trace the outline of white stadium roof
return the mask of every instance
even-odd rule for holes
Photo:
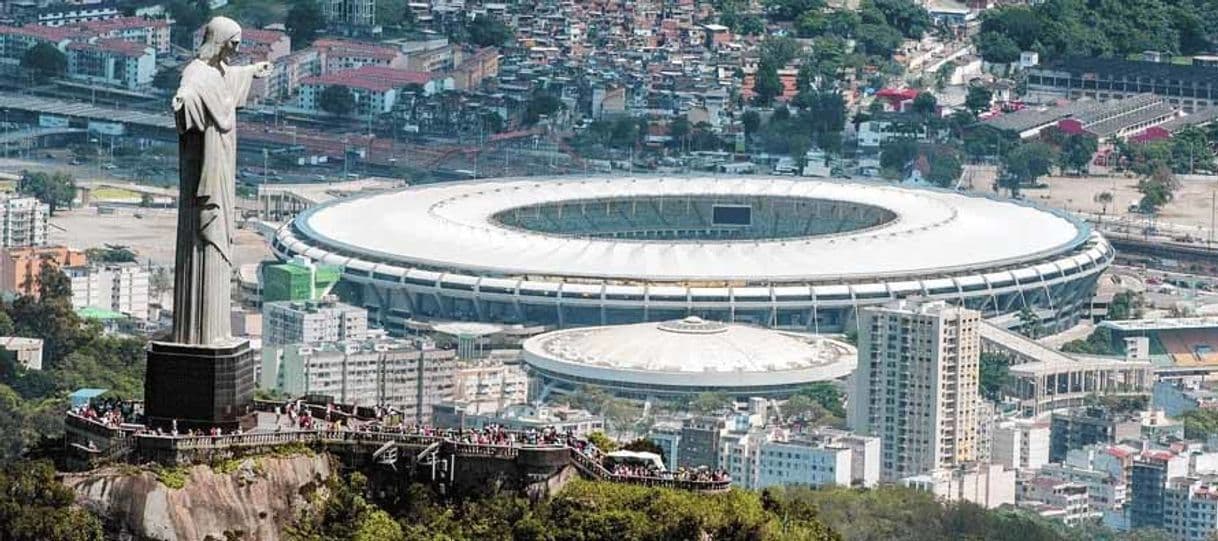
[[[695,316],[681,320],[560,330],[530,338],[524,345],[526,363],[549,372],[591,380],[629,384],[699,387],[737,387],[795,385],[838,378],[849,374],[857,364],[855,349],[847,344],[821,337],[776,331],[747,325],[705,321]]]
[[[487,274],[667,281],[710,280],[814,281],[875,276],[910,276],[994,268],[1050,257],[1086,242],[1091,231],[1079,221],[1026,204],[942,191],[853,182],[799,180],[786,177],[704,177],[529,178],[437,184],[343,200],[309,210],[296,219],[296,228],[318,246],[374,261]],[[895,220],[859,231],[777,240],[626,240],[564,236],[509,227],[491,217],[512,208],[574,200],[660,196],[723,196],[726,203],[734,197],[791,197],[843,201],[884,208],[896,214]]]

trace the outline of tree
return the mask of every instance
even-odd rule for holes
[[[760,114],[755,110],[750,109],[744,112],[741,117],[741,120],[744,130],[746,136],[750,136],[756,133],[761,125],[761,121]]]
[[[826,382],[817,382],[802,387],[797,391],[797,395],[807,397],[833,415],[840,417],[845,417],[844,400],[844,396],[839,388],[832,383]]]
[[[756,74],[754,85],[755,101],[758,105],[765,106],[771,104],[774,98],[782,94],[783,90],[783,86],[776,69],[773,64],[763,63],[759,67]]]
[[[298,49],[307,47],[313,42],[320,30],[324,28],[325,22],[319,3],[315,0],[295,0],[288,12],[284,24],[293,46]]]
[[[953,187],[957,182],[963,173],[963,165],[958,151],[948,147],[942,147],[929,153],[928,158],[931,167],[925,179],[938,186],[948,188]]]
[[[20,68],[36,82],[45,82],[50,79],[62,76],[67,68],[67,59],[65,54],[52,44],[48,43],[39,43],[26,50],[21,59]]]
[[[822,9],[826,5],[824,0],[764,0],[763,4],[769,17],[777,21],[792,21],[806,13]]]
[[[690,403],[689,407],[691,411],[706,414],[732,407],[733,400],[725,394],[716,392],[704,392],[698,394]]]
[[[1013,196],[1017,196],[1021,187],[1034,182],[1040,177],[1049,173],[1052,166],[1056,161],[1056,152],[1054,148],[1044,142],[1021,143],[1002,157],[1002,171],[999,182],[1004,187],[1008,188]]]
[[[880,161],[881,169],[887,177],[894,178],[900,175],[905,166],[917,158],[918,150],[917,143],[909,139],[896,139],[884,144],[881,148]]]
[[[1156,213],[1174,197],[1174,193],[1179,186],[1179,182],[1170,168],[1164,165],[1159,165],[1150,175],[1141,179],[1138,184],[1137,189],[1142,195],[1139,205],[1142,211],[1151,214]]]
[[[337,85],[329,85],[322,92],[319,97],[319,104],[322,110],[337,116],[345,116],[354,111],[356,104],[354,95],[348,87]]]
[[[376,23],[388,27],[398,27],[404,29],[412,29],[416,22],[414,12],[408,5],[406,0],[378,0],[376,3]]]
[[[1102,205],[1102,214],[1106,214],[1108,206],[1113,202],[1114,198],[1113,194],[1107,191],[1103,191],[1096,195],[1095,200]]]
[[[603,452],[607,453],[615,451],[618,447],[617,442],[601,431],[595,431],[587,435],[587,440]]]
[[[210,4],[205,0],[172,0],[165,6],[173,23],[171,30],[171,38],[174,44],[187,48],[193,46],[194,32],[204,24],[210,15]]]
[[[1142,299],[1139,294],[1129,291],[1123,291],[1114,295],[1112,300],[1109,305],[1107,319],[1114,320],[1121,320],[1136,319],[1141,317],[1142,307]]]
[[[966,108],[970,111],[975,114],[988,110],[993,100],[993,92],[983,86],[977,85],[970,85],[967,92],[965,103]]]
[[[1071,169],[1083,175],[1098,149],[1098,143],[1097,139],[1086,134],[1072,134],[1066,136],[1062,142],[1059,158],[1059,164],[1062,169]]]
[[[63,172],[50,173],[24,171],[17,187],[17,192],[34,197],[40,201],[47,204],[52,215],[60,208],[70,206],[76,192],[76,187],[74,179],[71,175]]]
[[[938,107],[937,100],[933,94],[929,92],[919,92],[912,103],[912,111],[923,116],[930,116],[934,114]]]
[[[1000,402],[1002,397],[1001,389],[1010,381],[1009,369],[1010,359],[1005,356],[992,353],[981,353],[979,361],[979,383],[981,394],[988,400],[995,402]]]
[[[799,54],[801,47],[795,39],[784,36],[771,36],[762,41],[760,48],[759,64],[767,64],[779,68],[787,65]]]
[[[663,449],[653,441],[645,438],[638,438],[620,447],[624,450],[638,452],[649,452],[660,456],[661,460],[665,460],[665,455]]]
[[[872,13],[877,12],[882,15],[882,20],[901,33],[904,37],[917,40],[922,38],[926,30],[930,28],[932,24],[929,14],[925,8],[911,0],[871,0],[860,7],[864,18],[875,17]]]
[[[75,498],[73,491],[58,482],[53,464],[45,461],[32,462],[17,461],[5,465],[0,472],[0,522],[4,532],[3,539],[11,541],[100,541],[104,538],[101,522],[88,512],[73,505]]]
[[[678,116],[669,124],[669,134],[678,145],[683,147],[685,142],[690,134],[692,129],[687,117],[683,116]]]
[[[889,58],[903,43],[903,38],[900,32],[886,25],[868,24],[861,24],[855,34],[860,52],[877,57]]]
[[[128,247],[120,245],[108,244],[100,248],[90,248],[85,251],[86,257],[90,262],[103,263],[116,263],[135,262],[137,259],[137,254]]]
[[[501,46],[506,44],[515,37],[513,30],[498,18],[481,14],[476,16],[471,20],[466,29],[469,42],[482,47],[491,46]]]
[[[1019,47],[1013,40],[1006,36],[995,32],[983,32],[973,38],[978,52],[986,62],[1000,64],[1008,64],[1018,60],[1021,52]]]
[[[545,91],[539,91],[534,93],[526,107],[524,122],[529,125],[536,124],[542,116],[546,116],[551,115],[561,109],[562,103],[557,97]]]
[[[1018,312],[1017,316],[1020,322],[1020,333],[1032,339],[1039,337],[1041,330],[1041,321],[1039,315],[1029,307],[1025,306]]]

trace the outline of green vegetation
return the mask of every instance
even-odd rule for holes
[[[1206,22],[1218,19],[1218,4],[1212,1],[1104,0],[1089,2],[1074,0],[1048,0],[1033,6],[1015,5],[986,11],[983,16],[980,32],[974,39],[982,56],[988,61],[1002,63],[1014,61],[1021,50],[1037,51],[1042,61],[1068,56],[1124,56],[1149,50],[1188,55],[1214,50],[1218,43],[1218,28]]]
[[[1052,167],[1057,161],[1058,150],[1045,142],[1035,142],[1021,143],[1002,156],[1002,166],[999,182],[1000,186],[1007,188],[1013,196],[1018,196],[1023,186],[1034,184],[1038,178],[1049,173]]]
[[[1184,425],[1186,439],[1198,439],[1203,441],[1213,434],[1218,434],[1218,411],[1203,409],[1192,410],[1177,417]]]
[[[603,432],[599,431],[594,431],[596,432],[589,433],[587,437],[588,441],[604,452],[612,452],[618,449],[618,443]]]
[[[166,9],[169,13],[170,20],[174,21],[171,30],[171,40],[174,44],[187,48],[193,48],[194,32],[208,21],[211,15],[208,0],[171,0],[166,5]]]
[[[719,392],[703,392],[694,397],[690,402],[688,407],[690,411],[701,414],[706,414],[731,408],[733,404],[733,400],[726,394]]]
[[[319,32],[324,28],[325,22],[319,3],[315,0],[294,0],[286,16],[284,24],[292,44],[293,49],[301,49],[309,46],[316,38]]]
[[[71,203],[75,196],[76,187],[74,178],[67,173],[61,172],[52,173],[23,171],[17,187],[17,192],[34,197],[50,206],[50,211],[52,215],[59,209],[65,207],[70,207]]]
[[[62,417],[67,408],[67,393],[83,387],[106,388],[123,397],[142,397],[144,365],[144,340],[105,336],[97,325],[85,322],[72,311],[68,278],[51,265],[45,265],[40,278],[40,300],[25,296],[0,305],[0,335],[26,336],[44,339],[44,370],[26,370],[5,357],[0,362],[0,461],[15,458],[57,437],[63,430]]]
[[[479,14],[468,20],[467,24],[458,27],[450,36],[454,41],[473,44],[481,47],[492,46],[503,46],[509,44],[514,38],[514,30],[501,20],[495,17],[483,14]]]
[[[328,113],[338,116],[345,116],[351,113],[355,108],[356,104],[354,95],[347,87],[336,85],[329,85],[322,92],[319,97],[320,107]]]
[[[1174,198],[1174,193],[1179,187],[1179,182],[1170,168],[1165,165],[1159,165],[1153,172],[1139,180],[1137,188],[1142,197],[1138,203],[1143,213],[1154,214]]]
[[[1111,330],[1105,327],[1097,327],[1086,339],[1074,340],[1065,344],[1061,347],[1061,351],[1069,353],[1074,353],[1094,355],[1106,355],[1111,356],[1120,355],[1124,353],[1114,346]]]
[[[187,468],[182,466],[172,467],[154,466],[151,471],[156,476],[157,480],[169,488],[175,490],[184,488],[190,478],[190,474]]]
[[[39,82],[44,82],[63,75],[67,66],[67,59],[65,54],[52,44],[46,43],[40,43],[27,49],[21,58],[20,65],[23,72],[33,80]]]
[[[101,522],[91,514],[73,505],[75,497],[72,491],[56,481],[54,466],[49,461],[14,461],[0,467],[0,539],[7,541],[100,541],[104,538]]]
[[[106,244],[104,247],[87,249],[85,252],[87,259],[92,262],[103,263],[116,263],[135,262],[138,255],[127,246]]]
[[[981,353],[979,361],[979,383],[981,393],[985,399],[995,402],[1001,401],[1002,396],[1001,389],[1011,381],[1009,370],[1010,360],[1009,356],[992,353]]]

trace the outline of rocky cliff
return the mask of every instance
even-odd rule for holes
[[[249,458],[215,468],[200,465],[180,470],[155,472],[127,466],[104,468],[81,474],[69,474],[62,481],[78,494],[78,503],[96,512],[110,522],[108,528],[121,535],[168,541],[223,540],[233,538],[245,540],[274,541],[281,539],[284,527],[292,522],[309,502],[308,496],[333,473],[334,468],[327,455],[301,455],[287,457],[269,457]]]

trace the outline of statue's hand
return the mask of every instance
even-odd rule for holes
[[[179,95],[175,95],[172,100],[172,111],[180,111],[184,107],[185,103],[183,96]]]
[[[254,76],[257,78],[262,78],[270,76],[272,74],[274,67],[272,63],[264,61],[265,62],[259,62],[254,65],[255,69]]]

